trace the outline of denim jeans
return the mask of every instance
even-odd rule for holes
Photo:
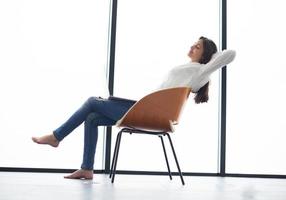
[[[89,97],[86,101],[68,120],[53,132],[54,135],[58,141],[62,140],[81,124],[84,122],[84,144],[83,159],[81,167],[82,169],[91,170],[93,169],[96,147],[98,135],[98,126],[110,126],[115,125],[116,121],[120,119],[136,101],[129,100],[125,100],[105,99],[98,97]]]

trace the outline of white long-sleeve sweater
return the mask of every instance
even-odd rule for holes
[[[206,64],[202,64],[195,62],[190,62],[186,64],[178,66],[172,69],[168,74],[168,75],[158,89],[158,90],[176,87],[190,87],[192,90],[192,92],[196,92],[210,80],[209,77],[214,71],[228,64],[234,60],[236,53],[234,50],[224,50],[214,54],[211,60]]]

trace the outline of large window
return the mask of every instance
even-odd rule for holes
[[[56,150],[50,147],[36,145],[31,141],[31,137],[50,133],[68,118],[89,96],[100,95],[104,96],[107,92],[105,71],[107,58],[107,49],[109,14],[109,1],[104,0],[86,1],[53,0],[49,1],[25,0],[0,1],[0,89],[1,93],[0,108],[0,136],[0,167],[58,168],[79,168],[81,163],[83,140],[83,126],[77,129],[61,143],[60,147]],[[100,134],[96,158],[96,169],[102,169],[103,149],[103,134]]]
[[[65,0],[38,1],[34,0],[0,1],[0,136],[0,167],[47,168],[78,168],[81,164],[83,144],[83,125],[78,128],[62,142],[58,149],[34,144],[30,137],[50,133],[64,122],[90,96],[107,96],[106,68],[108,61],[109,13],[110,1],[102,0],[69,1]],[[283,48],[286,43],[283,39],[286,31],[283,25],[285,16],[284,7],[281,1],[227,0],[227,48],[237,50],[236,60],[227,67],[226,169],[226,173],[255,174],[286,174],[286,163],[283,159],[286,149],[284,143],[286,139],[283,113],[286,113],[284,104],[286,98],[283,92],[286,88],[284,76],[286,63],[283,59]],[[214,39],[220,50],[220,1],[216,0],[197,1],[193,0],[118,0],[117,20],[114,95],[137,100],[156,89],[171,68],[189,61],[187,54],[190,47],[201,35]],[[196,106],[191,95],[182,115],[180,123],[172,137],[183,172],[218,172],[220,101],[219,100],[219,71],[213,74],[211,78],[209,103]],[[167,171],[160,140],[150,135],[123,135],[118,165],[119,170]],[[95,169],[103,169],[104,151],[104,132],[101,127],[95,161]],[[112,134],[113,148],[116,134]],[[117,132],[118,128],[113,128],[113,133]],[[175,169],[174,161],[171,168]]]
[[[115,95],[133,99],[139,99],[143,96],[155,90],[159,85],[163,78],[172,67],[185,63],[189,61],[187,54],[190,47],[201,35],[206,36],[212,39],[219,45],[219,1],[210,0],[206,1],[178,0],[169,1],[161,0],[134,0],[130,1],[124,0],[120,0],[118,4],[116,56],[115,69]],[[181,117],[181,122],[173,136],[174,143],[181,165],[183,171],[194,172],[217,172],[218,142],[218,103],[219,90],[218,71],[212,77],[210,89],[210,100],[208,104],[196,105],[193,103],[192,94]],[[165,171],[166,169],[162,148],[159,139],[146,136],[126,136],[122,137],[122,143],[118,165],[118,169],[135,170]],[[114,132],[119,131],[114,128]]]
[[[284,158],[286,153],[285,143],[286,137],[285,117],[286,109],[285,103],[286,99],[284,92],[286,89],[285,72],[286,74],[285,48],[286,43],[284,39],[286,33],[286,29],[284,25],[284,20],[286,16],[283,2],[278,0],[270,1],[241,0],[243,1],[228,0],[228,48],[237,50],[237,56],[234,63],[228,68],[227,131],[227,146],[226,169],[227,173],[268,174],[286,174],[286,162]]]

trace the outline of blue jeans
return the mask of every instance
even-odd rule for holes
[[[84,122],[84,144],[83,159],[81,167],[82,169],[91,170],[93,169],[94,161],[94,157],[96,149],[98,134],[98,126],[110,126],[115,125],[116,121],[120,119],[136,101],[129,100],[125,100],[105,99],[98,97],[89,97],[86,101],[68,120],[53,132],[54,135],[58,141],[62,140],[81,124]]]

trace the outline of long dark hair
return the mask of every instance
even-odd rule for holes
[[[213,54],[217,52],[217,48],[215,43],[211,40],[205,37],[202,36],[198,39],[203,41],[203,53],[200,60],[199,59],[199,63],[204,64],[208,63],[211,59]],[[206,83],[206,84],[199,89],[195,95],[194,99],[196,104],[208,102],[209,97],[208,93],[209,91],[209,82]]]

